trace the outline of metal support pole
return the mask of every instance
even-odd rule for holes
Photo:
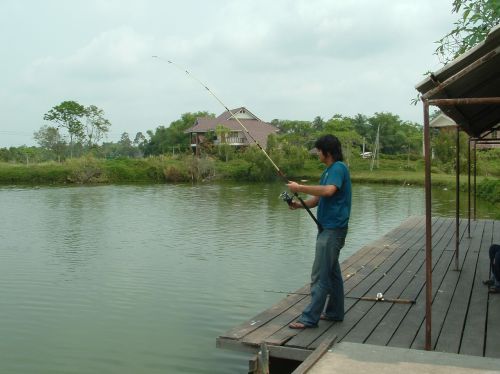
[[[467,187],[468,195],[468,226],[467,224],[468,230],[468,238],[471,238],[470,233],[471,210],[471,151],[471,138],[469,135],[468,140],[468,150],[467,154],[468,164],[468,189]]]
[[[478,142],[474,141],[474,179],[473,183],[474,187],[473,189],[474,201],[474,208],[473,217],[475,222],[476,220],[476,213],[477,211],[476,206],[477,208],[476,201],[476,190],[477,182],[476,184],[477,168],[477,143]]]
[[[431,167],[430,144],[429,115],[429,105],[428,100],[423,99],[424,119],[424,140],[425,162],[425,208],[426,212],[425,223],[425,237],[426,258],[425,262],[426,274],[426,308],[425,343],[425,350],[431,350],[432,348],[431,338],[432,314],[432,233],[431,218],[432,214],[431,209]]]
[[[460,190],[460,131],[458,125],[456,128],[456,222],[455,227],[456,225],[455,236],[455,270],[458,271],[459,269],[459,259],[458,261],[459,253],[459,223],[460,203],[459,199],[460,193],[459,188]]]

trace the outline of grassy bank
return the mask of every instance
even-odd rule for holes
[[[74,159],[61,163],[54,162],[38,164],[20,164],[0,163],[0,184],[8,185],[31,184],[98,184],[121,183],[163,183],[196,182],[219,180],[253,181],[258,180],[269,180],[275,177],[274,170],[266,160],[254,163],[241,159],[235,159],[227,163],[213,159],[200,159],[192,157],[160,157],[133,159],[114,159],[110,160],[85,157]],[[360,183],[377,183],[424,186],[424,166],[422,160],[390,159],[381,160],[378,169],[375,165],[371,171],[371,160],[358,158],[349,163],[353,181]],[[478,196],[494,204],[500,204],[500,178],[478,176]],[[284,171],[292,180],[306,179],[312,182],[318,180],[324,166],[314,159],[308,159],[300,170]],[[455,175],[443,173],[437,167],[432,167],[432,186],[437,187],[444,187],[451,190],[455,189]],[[461,175],[460,190],[467,191],[467,175]]]

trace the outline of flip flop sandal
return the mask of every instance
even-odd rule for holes
[[[483,282],[482,282],[484,285],[491,286],[494,284],[493,280],[489,279],[487,280],[483,280]]]
[[[317,326],[313,326],[305,325],[304,323],[297,321],[289,324],[288,327],[292,329],[296,329],[301,330],[314,327],[318,327]]]

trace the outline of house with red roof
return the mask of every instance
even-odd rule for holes
[[[206,117],[197,118],[194,126],[184,131],[190,134],[190,143],[193,150],[198,154],[200,145],[207,140],[208,133],[215,134],[216,139],[212,141],[215,145],[224,144],[228,144],[235,147],[245,147],[255,144],[253,138],[264,148],[266,148],[268,135],[277,133],[278,129],[270,124],[261,120],[247,109],[243,107],[224,112],[216,118]],[[238,121],[238,119],[248,131],[250,135],[245,131]]]

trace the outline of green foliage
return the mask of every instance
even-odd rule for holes
[[[500,177],[500,148],[494,148],[492,149],[485,149],[477,151],[477,174],[487,176],[493,176]]]
[[[250,172],[252,165],[249,161],[243,159],[237,158],[239,159],[234,159],[227,162],[219,163],[217,165],[217,172],[220,178],[225,179],[231,179],[241,181],[245,181],[249,180]]]
[[[456,131],[440,131],[432,137],[431,142],[434,150],[435,160],[440,166],[442,170],[448,173],[455,173],[456,167]],[[460,166],[460,172],[467,172],[467,157],[468,139],[466,134],[460,131],[459,135],[460,159],[459,157]]]
[[[215,177],[215,165],[214,160],[207,157],[198,158],[193,155],[185,158],[185,163],[187,170],[188,175],[191,181],[197,182]]]
[[[111,123],[104,116],[104,111],[96,106],[94,105],[89,105],[85,110],[84,117],[85,115],[85,131],[86,135],[87,145],[89,147],[95,146],[106,135],[109,130]]]
[[[477,195],[481,198],[490,202],[494,204],[500,204],[500,179],[488,179],[486,178],[480,182],[477,186]]]
[[[438,44],[435,53],[444,64],[452,60],[467,51],[486,38],[488,31],[500,23],[500,0],[454,0],[453,5],[452,12],[457,14],[461,13],[460,17],[454,24],[454,28],[442,38],[436,42]]]
[[[158,155],[172,152],[172,150],[176,148],[182,151],[189,149],[190,143],[189,134],[185,132],[188,129],[194,125],[197,117],[214,117],[214,115],[202,110],[201,112],[191,113],[186,113],[182,114],[181,119],[172,122],[168,127],[160,126],[156,128],[155,132],[149,131],[148,132],[150,139],[144,146],[144,155]]]
[[[45,114],[43,118],[44,120],[55,123],[59,127],[65,128],[68,131],[70,139],[70,145],[71,157],[73,150],[73,144],[74,140],[82,140],[84,136],[84,127],[82,120],[85,115],[85,107],[74,101],[65,101],[54,107]]]
[[[248,170],[247,176],[247,180],[252,181],[266,181],[274,179],[276,175],[275,169],[270,162],[265,156],[262,151],[253,145],[252,147],[249,147],[242,152],[242,158],[251,166]],[[279,159],[274,161],[279,163]]]
[[[104,111],[96,106],[92,105],[85,107],[74,101],[64,101],[47,112],[43,117],[44,120],[54,123],[57,127],[44,126],[37,132],[35,132],[34,137],[41,146],[51,150],[59,160],[62,157],[66,147],[63,137],[59,132],[59,129],[63,128],[67,130],[70,140],[69,149],[71,158],[75,152],[75,141],[78,142],[76,152],[80,154],[83,150],[83,144],[90,149],[95,146],[109,130],[111,124],[108,120],[104,118]]]
[[[69,160],[67,164],[71,170],[71,171],[67,177],[67,181],[71,183],[80,184],[86,184],[93,183],[106,182],[107,179],[103,173],[102,163],[98,160],[91,156],[87,156],[81,158]]]

